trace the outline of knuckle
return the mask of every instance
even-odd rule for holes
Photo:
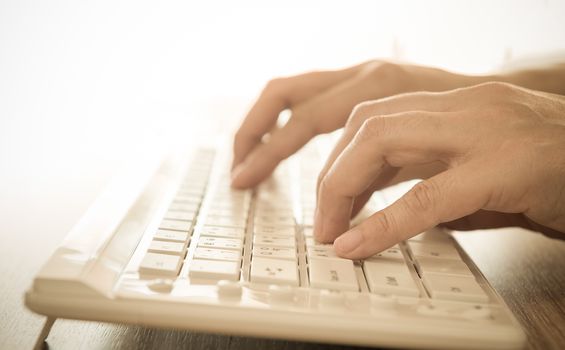
[[[384,234],[391,233],[395,232],[396,225],[390,213],[385,210],[384,211],[380,211],[374,214],[373,226],[372,229],[376,231],[377,234],[382,236]],[[368,230],[362,228],[362,232],[364,237],[373,236],[373,232],[368,232]]]
[[[438,192],[437,188],[432,182],[426,181],[422,181],[417,184],[407,193],[406,202],[405,202],[410,212],[418,214],[424,212],[428,214],[433,211]]]
[[[356,105],[353,109],[350,115],[346,124],[347,127],[359,127],[367,118],[372,112],[374,108],[370,108],[375,104],[371,101],[366,101]]]
[[[497,97],[512,94],[516,89],[512,84],[496,81],[491,81],[493,82],[488,82],[472,87],[482,93],[485,93],[490,96]]]
[[[270,95],[275,94],[279,94],[282,90],[284,85],[285,85],[287,78],[275,78],[268,81],[263,90],[263,94],[267,94]]]
[[[388,122],[386,117],[376,116],[377,117],[372,117],[364,121],[360,130],[357,137],[359,138],[358,141],[362,141],[370,139],[380,139],[387,135]]]
[[[395,79],[404,73],[403,67],[397,64],[385,61],[375,61],[368,65],[365,71],[365,74],[370,77],[378,80],[389,79]]]
[[[328,174],[326,174],[322,179],[320,182],[320,193],[329,194],[334,194],[339,187],[340,186],[336,186],[336,182],[334,178]]]

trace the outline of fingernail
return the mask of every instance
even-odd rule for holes
[[[231,175],[231,181],[232,185],[237,185],[238,179],[242,176],[240,175],[244,172],[245,168],[243,164],[239,164],[232,170]]]
[[[357,229],[353,229],[343,234],[335,240],[334,245],[335,249],[340,252],[344,253],[348,253],[352,251],[362,243],[363,239],[362,233]]]

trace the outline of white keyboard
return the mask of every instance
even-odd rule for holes
[[[322,161],[314,146],[310,146],[280,166],[271,178],[254,190],[238,191],[231,189],[226,156],[211,149],[201,149],[193,153],[188,162],[179,167],[162,166],[135,199],[119,223],[104,239],[96,237],[97,233],[72,234],[38,276],[25,301],[32,310],[54,317],[67,317],[181,328],[193,330],[344,344],[424,348],[520,348],[524,342],[524,334],[506,306],[451,236],[437,228],[398,244],[363,261],[355,261],[339,258],[330,244],[318,243],[313,236],[316,180]],[[383,207],[407,190],[406,186],[397,186],[374,196],[368,206],[367,213]],[[71,266],[69,252],[91,259],[78,267]]]

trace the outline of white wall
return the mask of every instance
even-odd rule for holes
[[[249,102],[268,78],[312,69],[341,67],[374,57],[392,57],[467,72],[486,72],[509,58],[565,49],[565,1],[345,1],[341,2],[321,1],[224,1],[12,1],[0,0],[0,193],[23,191],[35,199],[34,185],[52,188],[75,185],[79,191],[83,182],[107,177],[128,152],[158,145],[160,140],[181,137],[206,115],[196,112],[203,101],[216,101],[234,123],[242,117],[242,109],[230,109],[230,101],[242,98]],[[4,194],[2,208],[10,206]]]

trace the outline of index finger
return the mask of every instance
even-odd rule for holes
[[[282,111],[306,100],[326,89],[347,79],[356,73],[364,64],[341,70],[318,72],[312,72],[288,78],[275,79],[268,83],[256,102],[248,113],[235,135],[234,146],[234,153],[232,169],[243,161],[248,154],[259,144],[263,136],[271,130],[275,125],[279,115]]]
[[[400,167],[411,165],[428,163],[439,160],[448,162],[452,154],[458,154],[464,146],[453,130],[446,125],[451,118],[443,116],[439,113],[421,112],[411,112],[383,117],[375,117],[367,120],[351,142],[333,164],[322,180],[319,188],[314,231],[316,238],[321,241],[330,242],[342,233],[348,230],[354,199],[366,190],[387,166]]]

